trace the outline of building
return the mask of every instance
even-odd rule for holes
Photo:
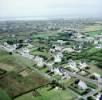
[[[69,66],[67,67],[70,67],[73,71],[78,72],[79,70],[77,67],[77,65],[75,61],[71,60],[69,60],[68,63]]]
[[[102,94],[100,93],[96,96],[96,100],[102,100]]]
[[[102,76],[101,75],[97,73],[93,73],[92,76],[93,76],[97,79],[98,79]]]
[[[43,67],[45,63],[43,58],[42,58],[38,56],[37,55],[34,59],[34,60],[37,64],[38,67]]]
[[[81,80],[78,82],[78,87],[81,89],[86,90],[88,88],[86,84],[86,83]]]

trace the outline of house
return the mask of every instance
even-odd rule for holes
[[[45,65],[49,67],[53,67],[54,62],[49,62],[45,63]]]
[[[85,82],[81,80],[78,82],[78,87],[81,89],[86,90],[88,88]]]
[[[81,62],[83,61],[79,62],[79,65],[80,69],[85,69],[88,65],[87,66],[86,62]]]
[[[97,49],[101,49],[102,48],[102,44],[98,44],[96,47]]]
[[[43,67],[45,63],[43,58],[42,58],[38,56],[37,55],[34,59],[34,60],[37,64],[38,67]]]
[[[74,52],[74,49],[70,48],[65,48],[61,51],[64,52]]]
[[[21,48],[22,52],[27,53],[29,53],[29,49],[27,48],[22,48],[22,50]]]
[[[96,100],[102,100],[102,94],[100,93],[96,96]]]
[[[28,43],[28,46],[26,47],[31,48],[34,46],[32,44]]]
[[[60,68],[54,68],[52,71],[57,75],[63,76],[62,75],[62,74],[59,69]]]
[[[33,57],[35,56],[31,55],[28,53],[21,52],[20,54],[24,57],[31,59],[35,58]]]
[[[54,55],[54,62],[61,62],[62,60],[63,54],[60,52],[58,52],[58,53]]]
[[[56,86],[55,89],[56,90],[58,90],[60,88]]]
[[[2,48],[3,48],[8,52],[12,52],[16,50],[17,46],[17,44],[10,45],[6,42],[5,41],[3,46],[2,44]]]
[[[67,42],[62,40],[57,40],[57,44],[58,42],[61,46],[62,45]]]
[[[95,73],[92,74],[92,76],[93,76],[97,79],[101,78],[101,75],[95,72]]]
[[[57,51],[61,51],[63,47],[61,46],[59,46],[55,45],[55,50]]]
[[[65,73],[64,74],[62,78],[63,79],[71,79],[71,77],[67,72]]]
[[[73,70],[77,72],[80,70],[77,68],[77,65],[75,61],[71,60],[69,60],[68,63],[69,66],[67,67],[69,67]]]
[[[56,55],[54,57],[54,62],[61,62],[62,61],[60,56]]]
[[[56,52],[55,51],[55,49],[50,48],[49,52],[50,51],[52,53]]]

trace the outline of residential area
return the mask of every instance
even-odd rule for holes
[[[88,18],[86,22],[86,20],[78,21],[80,20],[71,21],[73,20],[59,20],[37,21],[27,21],[1,22],[0,25],[0,88],[1,94],[6,95],[7,99],[8,100],[49,100],[102,100],[102,21],[99,22],[96,20],[89,21]],[[7,94],[3,93],[6,91]]]

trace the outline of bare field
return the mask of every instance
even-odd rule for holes
[[[15,67],[7,64],[1,63],[0,64],[0,69],[2,69],[8,71],[14,71],[15,69]]]
[[[79,31],[84,32],[88,32],[95,31],[102,30],[102,25],[98,24],[94,24],[96,25],[92,25],[86,26],[82,29]]]

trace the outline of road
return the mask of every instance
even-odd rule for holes
[[[69,74],[71,76],[84,81],[89,82],[96,85],[97,87],[98,85],[98,81],[97,80],[93,80],[88,78],[75,73],[69,71],[63,68],[63,70]]]

